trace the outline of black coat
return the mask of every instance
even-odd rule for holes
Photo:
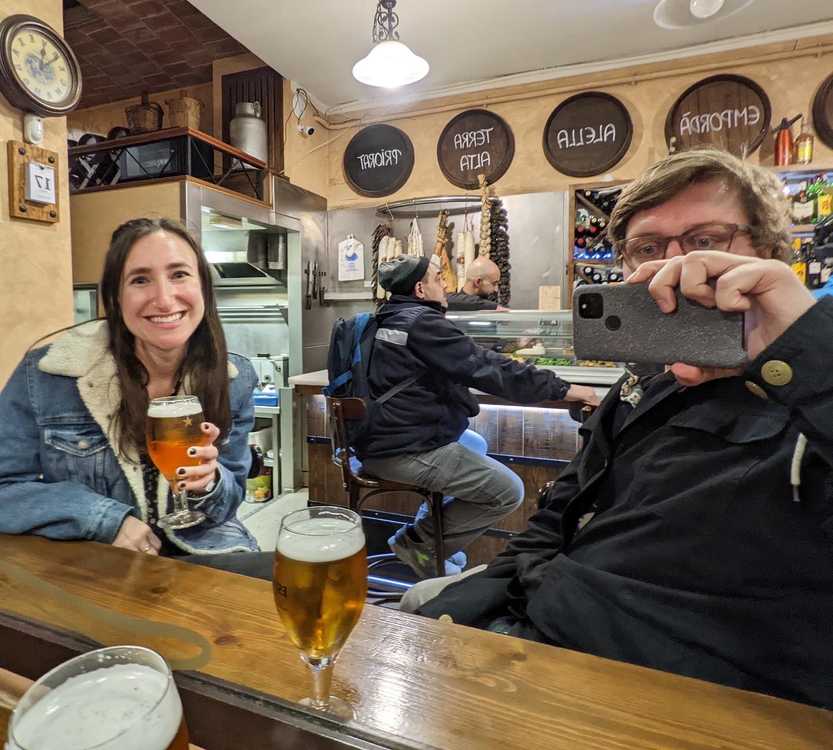
[[[545,642],[619,660],[833,708],[833,470],[833,302],[819,302],[747,368],[746,377],[765,389],[768,400],[752,394],[743,378],[722,379],[689,389],[680,388],[670,375],[660,375],[614,437],[612,433],[615,412],[621,408],[616,387],[582,429],[585,447],[558,479],[548,505],[485,571],[450,587],[420,610],[431,617],[448,612],[456,622],[485,626],[500,615],[514,614]],[[761,376],[762,364],[772,359],[787,362],[794,372],[791,383],[781,386],[768,385]],[[800,432],[810,441],[801,462],[799,502],[795,502],[789,476]],[[596,508],[595,516],[579,529],[579,518]]]
[[[469,391],[470,386],[521,404],[562,399],[570,386],[551,372],[518,362],[479,346],[446,318],[441,305],[408,296],[394,295],[378,312],[379,325],[370,360],[368,374],[371,399],[377,399],[398,384],[414,376],[418,380],[382,404],[371,404],[367,437],[356,449],[360,458],[424,452],[455,442],[467,427],[469,419],[479,413],[478,401]]]

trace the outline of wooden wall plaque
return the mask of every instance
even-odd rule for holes
[[[438,140],[437,157],[440,168],[446,178],[455,186],[469,190],[478,189],[478,174],[484,174],[489,185],[493,184],[506,172],[514,157],[514,138],[510,126],[497,114],[483,109],[470,109],[456,115],[444,128]]]
[[[628,110],[620,100],[608,94],[590,91],[578,94],[567,99],[556,107],[548,119],[544,132],[544,152],[551,165],[558,171],[570,176],[583,177],[601,174],[612,168],[625,156],[631,143],[633,128]]]
[[[57,152],[17,141],[9,141],[7,149],[9,176],[9,213],[12,218],[51,223],[56,223],[60,220],[59,206],[60,184],[59,180],[60,166]],[[52,196],[45,203],[43,199],[47,196]]]
[[[825,145],[833,149],[833,75],[831,75],[821,85],[813,101],[813,125],[819,137]]]
[[[717,75],[702,80],[688,88],[677,100],[669,112],[666,121],[666,138],[670,151],[681,151],[696,147],[715,147],[729,152],[742,158],[758,148],[769,131],[771,119],[771,106],[768,96],[760,86],[749,78],[735,75]]]
[[[345,149],[343,160],[343,168],[346,180],[352,189],[359,194],[368,197],[379,197],[389,195],[397,191],[405,184],[411,173],[414,163],[414,152],[411,140],[402,130],[386,124],[375,124],[367,127],[355,134]]]

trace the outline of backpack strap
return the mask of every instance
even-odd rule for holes
[[[383,404],[391,398],[399,393],[406,388],[414,384],[421,375],[415,375],[403,381],[402,381],[385,392],[382,396],[377,399],[373,399],[374,404]]]

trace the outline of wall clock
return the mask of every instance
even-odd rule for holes
[[[0,22],[0,91],[13,107],[42,116],[58,116],[65,115],[76,107],[80,98],[82,82],[79,63],[71,49],[61,36],[46,23],[32,16],[19,14],[10,16]]]

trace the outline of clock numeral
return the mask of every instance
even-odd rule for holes
[[[16,49],[13,49],[12,52],[14,55],[18,56],[20,55],[20,51]]]
[[[63,66],[59,66],[59,68],[58,68],[60,72],[66,72],[66,68]]]
[[[59,83],[62,87],[66,87],[68,84],[67,80],[65,79],[61,79],[60,78]]]
[[[34,36],[34,35],[30,33],[29,36],[29,42],[32,43],[35,41]]]

